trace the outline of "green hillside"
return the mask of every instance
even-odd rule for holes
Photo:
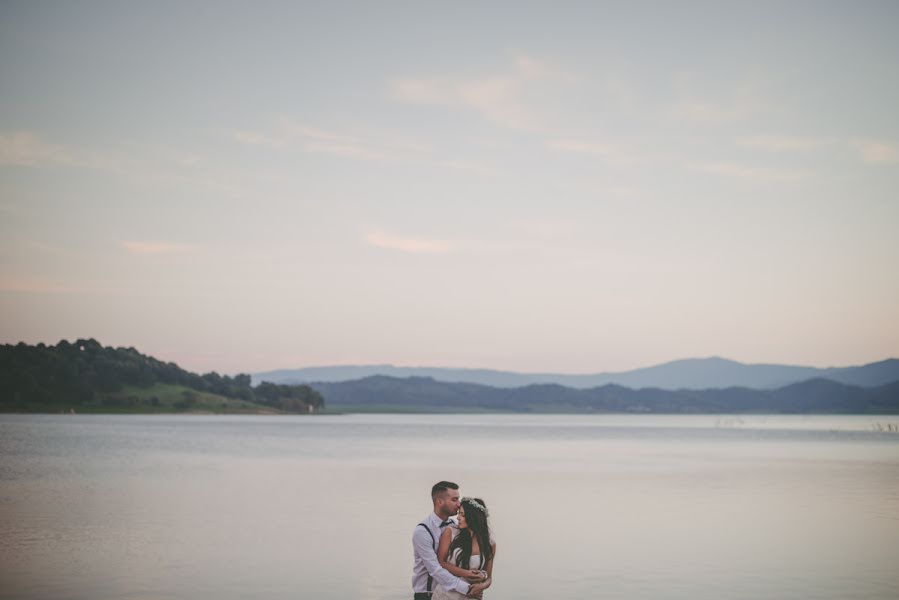
[[[55,346],[18,344],[0,346],[0,412],[169,413],[174,412],[253,413],[286,413],[307,414],[324,410],[324,399],[320,393],[305,385],[279,385],[264,383],[254,388],[249,375],[223,376],[213,372],[200,375],[183,370],[174,363],[166,363],[142,354],[133,348],[104,347],[94,339],[72,342],[62,341]]]
[[[229,414],[240,414],[281,413],[282,411],[259,404],[207,392],[199,392],[183,385],[167,384],[160,383],[148,387],[126,386],[115,392],[100,392],[93,399],[79,402],[76,398],[61,397],[53,401],[45,402],[34,401],[4,406],[4,412],[63,412],[117,414],[159,414],[179,412],[187,412]]]

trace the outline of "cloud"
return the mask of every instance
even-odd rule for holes
[[[546,63],[525,55],[521,55],[516,58],[515,63],[517,70],[521,77],[529,79],[536,79],[553,76],[557,74],[556,70],[552,68]]]
[[[391,85],[392,96],[396,99],[408,103],[462,108],[472,110],[489,122],[502,127],[520,130],[532,130],[538,128],[537,117],[524,106],[520,98],[520,89],[522,81],[514,77],[490,77],[459,81],[448,79],[427,79],[394,81]]]
[[[430,152],[430,148],[422,144],[414,143],[388,135],[355,135],[327,130],[294,121],[288,118],[281,118],[278,122],[276,132],[230,131],[228,137],[242,144],[275,149],[297,149],[303,152],[374,161],[401,160]]]
[[[495,175],[497,170],[465,160],[453,160],[446,160],[438,161],[434,164],[438,166],[456,170],[467,171],[481,175]]]
[[[614,143],[614,144],[586,138],[560,138],[547,141],[545,146],[550,152],[580,154],[595,157],[600,159],[607,164],[619,167],[628,167],[647,163],[659,160],[660,157],[654,155],[630,144]]]
[[[758,135],[737,140],[739,145],[772,151],[803,151],[819,149],[827,146],[838,145],[843,147],[847,145],[858,153],[862,161],[869,164],[894,164],[899,163],[899,146],[888,142],[866,139],[859,139],[847,141],[823,138],[811,138],[770,135]]]
[[[59,144],[48,142],[33,132],[16,132],[9,134],[0,133],[0,165],[8,165],[34,167],[67,167],[103,171],[145,185],[187,184],[206,188],[229,195],[241,195],[242,191],[224,182],[234,173],[205,177],[193,175],[204,162],[204,158],[196,154],[144,145],[126,144],[100,153],[86,148],[65,147]],[[134,253],[153,253],[149,248],[143,252],[136,245]]]
[[[391,94],[394,98],[409,103],[444,105],[452,105],[452,84],[448,81],[437,79],[407,79],[394,81],[390,85]]]
[[[721,90],[709,89],[709,82],[701,79],[691,73],[680,73],[675,76],[675,85],[678,97],[670,111],[675,118],[706,124],[718,124],[745,120],[756,115],[778,109],[763,95],[765,80],[765,76],[758,74],[750,74],[728,88]]]
[[[0,291],[23,293],[58,294],[73,293],[78,291],[77,289],[70,287],[47,282],[28,279],[2,278],[0,281]]]
[[[738,140],[739,145],[771,151],[796,151],[813,150],[833,144],[833,140],[814,138],[795,137],[778,135],[756,135]]]
[[[89,285],[76,285],[48,280],[43,278],[26,276],[25,278],[7,277],[0,277],[0,291],[30,294],[78,294],[127,295],[133,292],[132,288],[121,288]]]
[[[430,148],[424,145],[397,138],[391,135],[364,134],[351,134],[326,130],[286,118],[281,118],[280,126],[287,136],[300,142],[302,150],[306,152],[329,154],[367,160],[399,160],[429,152]]]
[[[172,161],[178,166],[186,168],[192,168],[200,165],[206,160],[203,156],[192,154],[176,154],[172,156]]]
[[[84,148],[73,148],[47,141],[34,132],[21,131],[9,133],[0,133],[0,165],[37,167],[42,166],[63,166],[102,170],[124,174],[134,169],[133,161],[118,154],[102,155]]]
[[[582,223],[571,219],[549,218],[519,219],[508,223],[507,228],[517,236],[527,241],[539,240],[546,241],[563,241],[572,239],[583,231]]]
[[[408,253],[419,254],[438,254],[450,252],[452,246],[448,241],[420,238],[401,237],[378,231],[368,233],[365,237],[365,241],[370,245],[380,248],[396,250]]]
[[[796,181],[804,178],[808,175],[801,172],[755,167],[732,163],[692,163],[688,166],[693,170],[724,176],[741,178],[767,182],[779,182]]]
[[[155,255],[188,254],[196,251],[197,247],[193,245],[176,243],[160,242],[122,241],[121,245],[127,252],[137,255]]]
[[[70,248],[59,246],[38,241],[30,240],[22,242],[22,246],[35,252],[53,256],[71,256],[73,250]]]
[[[674,107],[673,112],[676,117],[692,121],[710,123],[717,123],[745,119],[754,111],[750,107],[743,105],[729,105],[697,100],[683,100]]]
[[[286,141],[282,139],[277,139],[257,132],[239,131],[233,131],[231,134],[232,139],[246,145],[255,146],[263,146],[276,148],[285,146]]]
[[[509,129],[536,132],[541,132],[546,129],[543,119],[526,101],[527,92],[548,82],[556,86],[563,81],[570,81],[572,77],[553,68],[545,63],[526,56],[519,56],[513,62],[513,68],[504,73],[472,78],[446,77],[430,77],[397,79],[389,83],[389,94],[396,100],[407,103],[451,107],[473,111],[492,124]]]
[[[35,166],[43,164],[71,164],[71,158],[68,152],[61,146],[44,141],[37,135],[31,132],[14,132],[10,133],[0,133],[0,165],[25,166]]]
[[[302,149],[307,152],[313,153],[328,154],[345,157],[367,160],[389,160],[393,158],[389,155],[377,152],[359,144],[323,143],[309,143],[303,145]]]
[[[327,131],[297,123],[288,119],[281,119],[282,125],[292,136],[334,143],[345,144],[357,144],[364,143],[362,139],[356,136]]]
[[[612,153],[612,149],[607,145],[592,141],[572,139],[560,139],[547,142],[547,146],[550,150],[562,152],[580,153],[604,156],[608,156]]]
[[[870,164],[892,164],[899,163],[899,147],[894,144],[880,141],[868,140],[856,140],[852,144],[860,154],[863,161]]]

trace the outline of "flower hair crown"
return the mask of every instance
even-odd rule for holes
[[[485,517],[489,517],[489,514],[485,506],[484,506],[474,498],[465,497],[461,500],[471,504],[484,513]]]

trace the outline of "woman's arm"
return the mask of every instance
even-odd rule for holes
[[[471,570],[461,568],[449,561],[449,548],[452,541],[452,532],[450,527],[447,527],[441,535],[437,551],[437,556],[442,567],[457,577],[468,579],[475,575]]]

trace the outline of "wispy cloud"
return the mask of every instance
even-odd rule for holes
[[[548,140],[545,144],[547,150],[556,153],[578,154],[599,159],[605,163],[616,166],[631,166],[658,161],[665,157],[647,151],[632,143],[610,142],[587,138],[560,138]]]
[[[485,239],[471,238],[462,238],[444,239],[388,233],[380,229],[373,229],[365,235],[364,240],[369,246],[399,251],[411,254],[456,254],[482,258],[493,255],[513,255],[538,252],[541,256],[558,255],[570,256],[576,249],[576,240],[584,231],[582,224],[572,219],[561,219],[549,216],[542,218],[512,220],[502,223],[499,234]]]
[[[607,156],[611,154],[613,150],[609,145],[594,141],[573,139],[558,139],[547,142],[547,148],[554,151],[563,152],[579,153],[603,156]]]
[[[728,89],[718,90],[709,90],[708,85],[693,74],[682,73],[675,76],[675,85],[678,90],[678,97],[670,111],[675,118],[706,124],[718,124],[744,120],[761,113],[770,111],[774,108],[762,93],[762,78],[755,76],[748,76]]]
[[[315,142],[302,145],[303,151],[312,153],[327,154],[364,160],[371,160],[376,161],[393,159],[391,155],[375,151],[361,144],[345,143],[331,143]]]
[[[515,60],[515,66],[520,77],[531,80],[551,77],[568,76],[556,68],[545,62],[526,55],[519,55]]]
[[[436,79],[404,79],[391,82],[390,87],[391,94],[394,98],[408,103],[431,104],[439,104],[448,105],[452,104],[453,96],[452,84],[447,80]]]
[[[673,112],[676,117],[692,121],[710,123],[716,123],[744,119],[754,112],[751,106],[742,104],[725,104],[708,101],[690,99],[681,101],[674,107]]]
[[[539,219],[520,219],[509,222],[506,226],[515,236],[526,241],[538,240],[543,241],[558,241],[569,240],[577,236],[583,229],[582,224],[575,220],[560,218],[547,217]]]
[[[231,131],[231,138],[242,144],[253,146],[262,146],[275,148],[279,148],[285,146],[286,140],[276,138],[256,132],[242,131]]]
[[[152,241],[154,242],[140,241],[124,241],[120,244],[127,252],[137,255],[177,255],[193,253],[198,250],[198,246],[188,244]]]
[[[181,167],[188,168],[196,167],[204,162],[205,158],[196,154],[180,154],[172,156],[172,161],[177,165]]]
[[[371,231],[365,237],[365,241],[370,245],[375,247],[401,251],[414,254],[440,254],[450,252],[453,246],[448,242],[444,240],[431,239],[418,237],[410,237],[398,236],[380,231]]]
[[[64,247],[46,243],[39,241],[29,240],[22,243],[23,247],[35,252],[52,256],[71,256],[73,252],[72,248]]]
[[[36,167],[43,166],[64,166],[120,172],[125,172],[127,161],[123,158],[104,155],[85,148],[73,148],[47,140],[38,134],[30,131],[20,131],[16,132],[0,133],[0,165]]]
[[[750,166],[734,163],[722,163],[689,163],[689,168],[693,170],[717,175],[747,179],[765,182],[785,182],[796,181],[806,178],[807,174],[802,172]]]
[[[0,291],[27,294],[87,294],[110,295],[128,295],[134,292],[131,288],[109,286],[101,284],[97,286],[97,282],[82,282],[76,285],[66,282],[38,277],[26,276],[24,277],[0,277]]]
[[[473,111],[489,122],[500,127],[533,132],[546,131],[545,119],[526,102],[526,93],[531,88],[548,82],[557,85],[562,81],[571,79],[570,75],[565,74],[545,63],[526,56],[519,56],[513,62],[512,68],[503,73],[471,78],[453,77],[429,77],[397,79],[389,83],[390,94],[393,98],[406,103],[454,107]]]
[[[465,105],[475,110],[485,119],[495,124],[508,128],[532,131],[541,129],[543,125],[537,115],[525,105],[521,97],[522,81],[512,78],[495,77],[491,78],[463,82],[457,86],[454,91],[457,98]]]
[[[774,152],[795,151],[810,151],[832,146],[847,148],[856,152],[863,162],[876,165],[893,164],[899,163],[899,148],[896,144],[879,140],[864,139],[844,140],[832,138],[816,138],[775,135],[759,135],[738,139],[738,144],[747,147],[752,147]]]
[[[863,161],[870,164],[894,164],[899,163],[899,146],[887,142],[871,140],[854,140],[853,145],[860,155]]]
[[[291,136],[340,144],[358,144],[365,143],[363,139],[359,136],[325,130],[318,128],[295,122],[289,119],[281,119],[281,125]]]
[[[70,154],[60,145],[48,142],[33,132],[21,131],[9,133],[0,133],[0,165],[27,166],[34,166],[44,164],[69,164],[72,160]]]
[[[50,294],[61,294],[78,292],[75,288],[55,283],[41,280],[29,279],[5,278],[0,278],[0,291],[23,293]]]
[[[452,160],[442,160],[435,163],[439,166],[462,171],[467,171],[483,175],[494,175],[497,171],[489,167],[466,160],[450,159]]]
[[[431,150],[425,145],[389,136],[353,134],[323,129],[287,118],[281,118],[272,131],[252,131],[235,130],[228,133],[231,139],[245,145],[299,151],[317,154],[324,154],[355,159],[377,161],[401,160],[427,153]]]
[[[769,151],[802,151],[819,149],[833,144],[834,140],[830,139],[801,137],[778,135],[757,135],[739,139],[738,144],[742,146],[756,148]]]
[[[115,174],[147,179],[155,178],[159,179],[164,178],[160,171],[147,167],[146,160],[135,158],[142,152],[132,146],[127,146],[125,150],[121,150],[100,152],[90,148],[69,146],[47,140],[36,133],[27,131],[0,133],[0,165],[36,167],[61,166],[108,171]],[[201,159],[196,154],[171,153],[164,156],[165,162],[170,165],[176,165],[182,168],[197,164]]]

